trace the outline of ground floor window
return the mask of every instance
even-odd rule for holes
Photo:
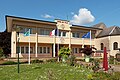
[[[25,47],[26,54],[27,53],[29,53],[29,47]]]
[[[72,49],[72,53],[81,53],[81,48],[75,47],[73,48]]]
[[[29,47],[27,46],[21,46],[16,48],[16,53],[20,53],[24,54],[25,53],[29,53]],[[33,47],[30,47],[30,53],[34,53]]]
[[[46,54],[50,53],[50,47],[38,47],[38,53],[42,54]]]
[[[78,49],[80,48],[72,48],[72,53],[78,53]]]
[[[24,53],[24,47],[21,47],[21,53]]]

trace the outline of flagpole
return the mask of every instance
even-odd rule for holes
[[[55,45],[56,39],[55,41],[55,36],[54,34],[54,39],[53,50],[53,57],[55,57]]]
[[[30,35],[29,36],[29,55],[28,64],[30,64]],[[29,28],[29,33],[30,33],[30,29]]]
[[[82,48],[84,48],[84,38],[82,38]]]
[[[58,31],[57,30],[58,34],[57,32],[58,38],[58,63],[59,61],[59,41],[60,43],[59,36],[59,29],[57,29]]]
[[[91,35],[91,29],[90,32],[90,49],[92,46]]]

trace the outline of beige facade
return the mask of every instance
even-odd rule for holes
[[[51,22],[47,21],[37,20],[25,18],[10,16],[6,16],[6,21],[7,31],[12,33],[11,38],[11,57],[17,57],[17,53],[21,53],[20,54],[21,57],[26,57],[28,56],[29,40],[30,38],[30,49],[31,57],[57,57],[58,55],[58,49],[59,49],[64,46],[71,48],[72,52],[73,53],[77,56],[80,57],[85,55],[79,52],[80,48],[84,45],[86,45],[90,46],[90,39],[82,39],[82,36],[88,32],[91,31],[92,37],[91,44],[99,49],[100,49],[100,43],[105,40],[105,42],[108,40],[107,42],[109,42],[109,38],[100,39],[96,39],[95,36],[96,31],[102,29],[97,28],[89,27],[74,25],[70,25],[68,20],[62,20],[56,19],[55,22]],[[59,29],[59,35],[55,36],[50,36],[49,33],[55,29]],[[31,31],[31,32],[30,36],[24,36],[24,32],[26,32],[29,28]],[[20,28],[19,33],[19,38],[17,34],[17,29]],[[107,44],[109,43],[104,43],[106,44],[106,47],[110,47]],[[111,41],[110,41],[111,43],[113,38],[111,36]],[[99,53],[97,55],[101,57],[101,54],[100,56]],[[18,42],[18,38],[19,40],[19,45]],[[17,46],[21,45],[20,46],[20,47]],[[96,55],[95,53],[94,56]],[[19,51],[20,48],[20,52]]]

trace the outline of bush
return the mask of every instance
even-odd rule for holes
[[[77,58],[73,55],[70,55],[69,59],[70,65],[70,66],[74,66],[75,62],[75,58]]]
[[[32,60],[31,63],[43,63],[45,61],[36,59],[34,60]]]
[[[47,62],[57,62],[57,59],[49,59],[47,60],[45,61]]]
[[[110,64],[114,64],[114,56],[110,56],[109,62]]]
[[[1,64],[4,65],[10,65],[17,64],[17,62],[12,61],[8,61]]]
[[[90,58],[90,62],[93,62],[94,60],[94,58]]]
[[[62,62],[66,62],[66,61],[68,58],[70,54],[71,50],[67,47],[62,47],[59,52],[59,57],[62,58]]]

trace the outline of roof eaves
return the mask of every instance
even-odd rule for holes
[[[57,22],[47,21],[41,20],[28,18],[19,17],[7,15],[5,17],[7,18],[8,17],[21,19],[31,20],[36,21],[46,22],[51,23],[55,23]]]
[[[93,29],[102,30],[104,29],[92,27],[81,26],[79,25],[73,25],[69,28],[81,28],[79,27],[84,28]]]

